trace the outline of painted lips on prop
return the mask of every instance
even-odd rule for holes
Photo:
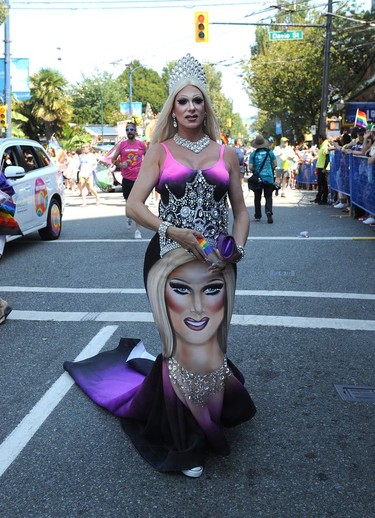
[[[46,185],[42,178],[37,178],[35,182],[35,208],[37,216],[40,217],[46,212],[48,205],[48,193]]]

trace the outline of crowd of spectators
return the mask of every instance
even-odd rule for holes
[[[284,198],[290,190],[299,189],[318,191],[318,179],[316,164],[319,152],[319,144],[314,144],[313,140],[301,141],[292,146],[287,137],[281,137],[277,143],[272,136],[268,138],[269,146],[276,156],[277,166],[275,170],[275,182],[281,186],[280,193]],[[340,136],[333,138],[328,136],[329,150],[336,149],[347,155],[367,157],[368,164],[375,164],[375,125],[370,129],[354,127],[349,130],[345,130]],[[81,163],[82,147],[72,151],[49,148],[48,153],[63,175],[66,188],[76,192],[81,196],[83,186],[79,179],[79,171]],[[234,143],[234,147],[237,153],[240,153],[239,159],[242,179],[249,174],[249,158],[254,149],[249,145],[245,145],[238,138]],[[352,209],[351,202],[347,195],[341,192],[334,192],[332,201],[333,207],[348,212]],[[354,208],[354,215],[357,219],[374,227],[375,221],[375,215]],[[304,176],[301,171],[311,166],[313,173],[309,182],[303,181]],[[90,150],[100,164],[105,152],[96,151],[90,146]],[[113,180],[115,186],[117,179],[114,175]],[[278,189],[273,193],[278,196]],[[330,167],[328,163],[327,173]],[[95,173],[93,180],[95,184]],[[244,188],[247,183],[243,183]]]
[[[320,140],[320,144],[315,144],[311,141],[301,141],[292,147],[286,137],[282,137],[277,144],[272,137],[268,137],[269,147],[275,153],[277,164],[275,171],[275,181],[281,183],[281,196],[286,197],[288,190],[299,189],[312,190],[318,192],[318,173],[316,165],[319,153],[319,146],[326,142],[328,151],[340,150],[345,155],[367,157],[367,165],[375,164],[375,124],[371,127],[367,129],[356,127],[346,130],[339,136]],[[323,200],[323,203],[332,203],[333,207],[347,213],[352,212],[356,219],[375,228],[375,215],[367,212],[352,204],[350,199],[345,193],[332,191],[332,199]],[[245,175],[248,174],[248,162],[250,155],[254,150],[251,146],[245,146],[244,167]],[[307,183],[303,180],[307,176],[300,173],[306,168],[312,172],[311,177]],[[330,164],[328,160],[323,169],[328,182],[329,180]],[[319,202],[319,195],[315,197]],[[277,190],[274,195],[278,195]]]

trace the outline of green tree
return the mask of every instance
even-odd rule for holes
[[[67,82],[59,72],[49,69],[42,69],[38,72],[30,77],[30,99],[19,104],[19,112],[26,117],[27,121],[20,124],[21,128],[25,134],[34,139],[49,141],[53,134],[59,135],[66,123],[70,121],[72,115],[71,100],[67,92]]]
[[[2,25],[8,15],[8,10],[4,0],[1,0],[0,3],[0,25]]]
[[[59,143],[63,149],[73,151],[81,147],[83,143],[92,141],[92,136],[81,126],[67,123],[64,127],[60,134],[59,139]]]
[[[132,79],[132,102],[142,102],[143,112],[146,108],[147,103],[149,103],[153,112],[158,113],[161,109],[166,98],[167,94],[165,83],[157,72],[141,65],[139,61],[135,60],[135,61],[127,65],[121,75],[117,78],[116,83],[119,85],[123,95],[122,101],[129,102],[129,94],[130,72],[132,71],[131,75]]]
[[[123,95],[120,84],[114,80],[108,72],[103,72],[96,71],[94,75],[90,77],[84,77],[82,81],[71,87],[70,93],[72,99],[73,115],[71,121],[76,124],[86,125],[91,124],[113,124],[124,118],[120,111],[120,105]]]
[[[258,119],[253,126],[257,130],[268,134],[270,121],[274,127],[275,120],[280,119],[285,134],[300,133],[317,123],[320,112],[324,56],[325,29],[320,27],[303,27],[303,41],[295,41],[269,42],[268,29],[259,26],[256,31],[256,44],[251,48],[252,55],[249,61],[243,63],[243,81],[250,100],[260,110]],[[330,59],[330,90],[344,97],[349,95],[359,83],[374,56],[372,50],[375,44],[373,29],[372,36],[362,30],[354,31],[349,28],[351,21],[340,17],[332,17],[332,47]],[[309,3],[305,0],[300,3],[300,9],[292,13],[281,12],[274,18],[274,23],[299,23],[325,25],[326,18],[320,13],[309,8]],[[356,14],[350,11],[351,16],[370,20],[369,13]],[[281,30],[276,25],[269,30]],[[282,6],[282,2],[278,0],[278,5]],[[353,55],[353,46],[357,49]]]
[[[321,92],[321,73],[323,61],[324,37],[323,30],[307,27],[303,31],[303,42],[297,41],[269,41],[267,28],[258,27],[256,31],[256,44],[252,49],[252,56],[249,62],[243,64],[243,77],[247,92],[253,104],[266,114],[254,124],[254,129],[265,132],[262,126],[266,121],[273,121],[280,120],[285,134],[291,133],[293,129],[300,130],[313,124],[319,111]],[[317,23],[316,17],[311,20],[303,10],[291,15],[283,13],[276,16],[275,23],[307,23],[311,21]],[[274,30],[280,29],[275,26]]]

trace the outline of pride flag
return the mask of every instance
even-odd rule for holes
[[[0,234],[5,235],[22,235],[22,232],[17,222],[14,217],[16,209],[16,204],[10,199],[3,203],[0,207]]]
[[[358,109],[357,110],[354,125],[360,127],[367,128],[367,118],[366,113]]]
[[[223,133],[222,134],[221,132],[220,137],[222,141],[225,145],[229,145],[228,144],[229,141],[227,136]]]

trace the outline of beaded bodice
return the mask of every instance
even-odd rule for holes
[[[217,163],[207,170],[199,170],[193,171],[175,160],[167,150],[167,156],[157,189],[160,194],[159,211],[159,218],[180,228],[190,228],[201,232],[212,246],[216,246],[219,234],[227,233],[229,220],[228,209],[228,199],[227,195],[229,184],[229,174],[225,166],[222,149]],[[160,253],[161,257],[169,251],[180,246],[179,244],[165,237],[160,243]]]
[[[191,181],[186,182],[184,192],[181,197],[176,196],[168,184],[164,185],[168,195],[166,200],[164,195],[159,204],[159,217],[164,221],[170,222],[175,226],[182,228],[192,228],[202,233],[210,244],[216,246],[218,235],[221,233],[227,233],[228,223],[228,206],[226,193],[218,200],[215,199],[215,186],[207,182],[201,170],[195,172]],[[160,243],[161,247],[161,256],[173,249],[179,247],[178,243],[166,238],[164,243]]]

